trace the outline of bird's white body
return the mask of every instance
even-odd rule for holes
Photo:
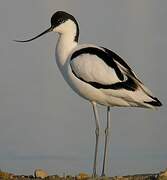
[[[143,101],[151,101],[152,99],[148,94],[152,95],[150,91],[141,83],[138,81],[139,86],[137,91],[130,91],[123,89],[116,90],[108,89],[98,89],[83,81],[77,78],[72,71],[71,66],[75,70],[76,74],[90,81],[97,81],[104,84],[112,84],[117,82],[121,82],[117,76],[114,70],[104,63],[101,59],[94,55],[86,54],[78,57],[71,61],[71,56],[74,52],[87,47],[92,47],[100,49],[103,49],[99,47],[91,44],[83,44],[81,45],[74,41],[73,41],[76,28],[72,21],[69,20],[65,26],[63,26],[64,31],[68,28],[67,33],[60,34],[57,44],[56,49],[56,61],[59,68],[64,78],[71,88],[78,94],[82,97],[90,101],[99,103],[99,104],[107,106],[133,106],[153,108],[151,105],[143,103]],[[119,63],[118,65],[123,72],[124,70]],[[59,31],[61,31],[61,27],[59,27]]]
[[[60,35],[59,42],[58,44],[57,42],[56,55],[56,61],[59,68],[64,78],[69,85],[77,94],[86,99],[90,101],[94,101],[99,103],[101,104],[105,104],[105,94],[100,91],[80,80],[76,78],[72,72],[70,64],[70,59],[71,55],[74,51],[84,47],[88,45],[81,45],[75,44],[71,45],[66,44],[66,42],[63,43],[64,38],[62,40]],[[62,57],[62,53],[61,53],[64,49],[66,45],[69,47],[73,47],[69,53],[65,55],[65,53]],[[80,66],[77,67],[80,68]],[[59,47],[60,46],[62,47]]]
[[[160,101],[155,97],[152,94],[143,84],[124,60],[112,51],[103,47],[96,46],[91,44],[84,44],[82,45],[78,44],[79,31],[79,27],[77,22],[73,16],[67,13],[62,11],[58,11],[52,16],[51,21],[51,27],[42,33],[31,39],[23,41],[16,41],[19,42],[28,42],[33,40],[51,31],[59,33],[59,37],[56,48],[56,61],[59,68],[64,78],[71,88],[78,94],[92,103],[95,120],[96,128],[95,132],[96,136],[96,140],[94,158],[93,172],[93,176],[96,176],[97,157],[99,138],[99,129],[100,129],[98,113],[96,103],[107,106],[107,125],[105,131],[105,141],[103,161],[102,176],[105,176],[106,163],[107,159],[107,151],[109,143],[110,121],[110,106],[120,106],[129,107],[127,106],[136,107],[155,108],[162,105]]]

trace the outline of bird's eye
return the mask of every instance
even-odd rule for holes
[[[61,18],[59,19],[58,19],[57,23],[58,21],[58,25],[59,24],[63,23],[64,20]]]

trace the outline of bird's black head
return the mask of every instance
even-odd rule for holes
[[[51,20],[51,27],[42,33],[33,38],[32,38],[28,40],[21,41],[15,40],[17,42],[28,42],[33,40],[47,33],[52,31],[60,33],[60,34],[66,32],[75,31],[74,40],[75,41],[77,42],[78,41],[79,33],[79,28],[78,24],[76,20],[72,15],[67,13],[63,11],[58,11],[52,15]]]
[[[74,17],[70,14],[67,13],[63,11],[58,11],[52,15],[51,20],[51,25],[52,27],[56,27],[65,22],[68,20],[72,20],[75,24],[76,22],[76,21]]]
[[[63,11],[57,11],[56,14],[55,12],[51,18],[51,26],[53,29],[53,31],[61,33],[73,30],[75,29],[77,31],[75,32],[75,36],[74,40],[77,41],[78,41],[79,33],[79,27],[77,22],[75,18],[70,14]],[[72,29],[73,27],[74,29]]]

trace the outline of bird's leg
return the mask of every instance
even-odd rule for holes
[[[101,176],[105,176],[106,166],[106,162],[108,157],[108,153],[109,139],[109,134],[111,129],[110,122],[110,108],[108,105],[107,110],[107,126],[105,130],[105,143],[104,150],[103,165],[102,172]]]
[[[97,176],[96,172],[97,164],[97,154],[98,150],[99,138],[99,127],[100,129],[99,124],[99,118],[98,111],[96,105],[96,103],[94,102],[92,102],[93,110],[95,118],[96,129],[95,130],[96,139],[95,150],[94,158],[93,171],[93,177],[96,177]]]

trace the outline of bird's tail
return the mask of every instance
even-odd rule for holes
[[[157,99],[159,98],[156,98],[150,90],[145,86],[144,85],[135,75],[133,76],[130,75],[130,78],[132,78],[134,82],[135,82],[138,87],[134,94],[133,93],[133,97],[134,99],[132,100],[135,100],[139,107],[151,108],[152,109],[158,109],[156,108],[162,106],[162,103]]]
[[[155,97],[150,90],[146,87],[140,82],[138,82],[139,89],[141,89],[138,91],[142,91],[141,93],[143,94],[143,98],[141,104],[146,107],[150,108],[155,109],[158,107],[162,106],[162,103],[158,100],[159,99]]]
[[[135,91],[130,93],[130,95],[128,91],[129,96],[127,95],[128,98],[124,97],[128,102],[130,105],[135,106],[148,108],[155,109],[160,106],[162,106],[162,104],[152,93],[148,88],[144,86],[144,85],[137,77],[134,72],[129,73],[129,71],[125,68],[122,65],[120,70],[133,80],[137,87],[139,87]],[[119,63],[118,65],[120,65]]]

